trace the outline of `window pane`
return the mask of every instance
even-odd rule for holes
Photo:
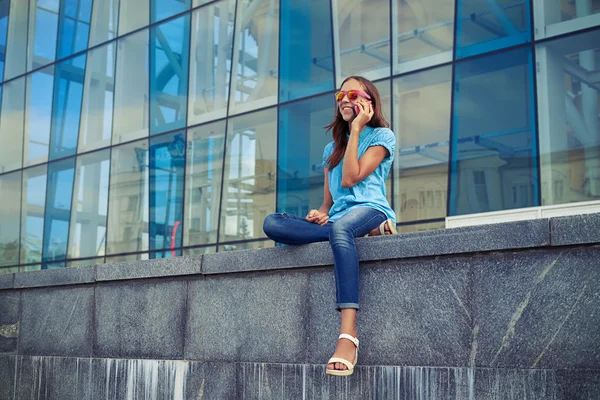
[[[438,221],[440,222],[418,223],[413,224],[397,226],[398,233],[404,233],[415,232],[435,230],[445,229],[445,221]]]
[[[598,116],[600,99],[600,85],[598,80],[594,81],[593,75],[598,73],[600,65],[600,30],[589,32],[542,44],[536,47],[536,58],[538,65],[538,103],[540,127],[540,152],[542,168],[542,201],[544,205],[597,200],[600,198],[600,121]]]
[[[317,209],[323,204],[323,191],[324,179],[322,163],[323,150],[328,143],[332,141],[331,133],[326,135],[324,127],[331,122],[335,104],[332,94],[329,93],[323,96],[282,106],[280,110],[279,133],[279,156],[277,168],[278,172],[277,212],[285,212],[304,217],[310,209]]]
[[[0,53],[0,81],[4,75],[4,68],[6,53],[7,38],[7,34],[9,14],[9,1],[4,2],[0,3],[0,47],[2,50]]]
[[[23,171],[23,182],[21,202],[22,202],[21,215],[21,229],[20,260],[21,264],[41,262],[42,252],[42,244],[44,229],[44,220],[46,199],[47,165],[37,166]]]
[[[394,74],[400,73],[452,61],[452,55],[454,31],[454,14],[455,0],[419,0],[413,1],[393,0],[392,5],[392,28],[393,32],[392,36],[396,38],[394,52],[396,59],[394,66]]]
[[[152,23],[165,19],[185,11],[185,10],[189,10],[190,6],[191,0],[151,0],[152,14]]]
[[[334,89],[333,58],[331,30],[331,10],[328,2],[281,0],[281,50],[280,101],[291,100]]]
[[[452,72],[451,65],[401,77],[394,80],[395,115],[394,120],[394,131],[397,136],[399,145],[394,163],[395,177],[394,208],[398,217],[398,222],[403,222],[446,217],[446,206],[450,129],[451,92]]]
[[[183,192],[186,145],[184,132],[180,132],[151,138],[150,145],[150,250],[180,248],[182,235],[181,224],[183,216]]]
[[[35,69],[53,62],[56,58],[57,35],[58,25],[59,1],[37,0],[30,0],[29,21],[29,52],[27,60],[28,71]]]
[[[229,91],[230,69],[233,46],[233,27],[235,0],[225,0],[198,9],[192,13],[192,23],[190,73],[190,94],[188,114],[188,126],[225,117]]]
[[[24,163],[25,166],[37,164],[48,160],[51,125],[52,105],[54,81],[54,66],[51,66],[27,76],[27,99],[25,116]]]
[[[390,76],[390,2],[386,0],[332,0],[334,12],[334,47],[337,53],[335,61],[338,87],[342,80],[351,75],[361,75],[371,80]]]
[[[15,265],[19,263],[20,212],[21,196],[21,185],[22,173],[20,171],[9,174],[0,175],[0,204],[3,204],[0,208],[0,266]]]
[[[62,0],[60,12],[60,18],[58,32],[58,58],[64,58],[81,51],[87,49],[90,26],[90,21],[92,5],[92,0]]]
[[[217,239],[218,217],[221,192],[221,185],[226,122],[222,120],[211,124],[201,126],[188,130],[187,147],[186,192],[184,246],[215,243]]]
[[[230,113],[238,113],[272,105],[277,102],[277,79],[279,36],[278,32],[279,20],[279,2],[275,0],[265,0],[261,3],[244,0],[239,0],[236,24],[234,58],[232,64],[236,66],[232,78],[232,85],[234,100],[230,104]]]
[[[28,1],[11,1],[8,27],[5,70],[4,73],[4,80],[9,79],[24,73],[26,69],[27,47],[27,39],[29,12],[29,6]]]
[[[457,59],[525,43],[531,41],[530,14],[530,1],[500,0],[488,1],[478,0],[458,0],[457,36],[456,53]]]
[[[75,161],[74,157],[68,159],[50,163],[48,167],[48,176],[46,206],[45,213],[43,259],[44,262],[66,259],[72,198]]]
[[[85,78],[82,109],[79,144],[79,152],[92,150],[110,145],[113,114],[115,43],[113,42],[92,50],[88,54],[88,60]]]
[[[86,54],[77,57],[69,59],[56,65],[54,94],[53,115],[49,158],[52,160],[76,154],[82,101]]]
[[[568,1],[554,0],[538,0],[533,2],[535,7],[536,27],[535,34],[537,39],[548,37],[593,27],[600,25],[600,1],[596,0],[572,0]]]
[[[143,137],[148,136],[148,106],[149,102],[148,49],[148,29],[120,39],[117,46],[117,55],[113,131],[113,144],[121,143]]]
[[[455,76],[452,149],[451,160],[450,215],[458,215],[535,206],[539,205],[535,124],[533,102],[532,56],[530,47],[526,47],[460,63],[455,66]]]
[[[102,0],[102,1],[93,1],[93,7],[89,45],[91,47],[115,38],[117,35],[117,28],[119,9],[119,0]]]
[[[181,249],[176,250],[174,249],[172,250],[168,250],[155,252],[151,252],[149,255],[149,259],[170,259],[175,257],[179,257],[183,254]]]
[[[242,116],[231,119],[228,124],[224,181],[224,192],[221,208],[221,216],[219,241],[225,241],[244,240],[264,237],[262,226],[265,217],[275,211],[276,147],[277,112],[275,108],[256,113]]]
[[[23,155],[23,140],[24,118],[25,96],[25,86],[26,78],[24,77],[9,82],[2,85],[2,105],[0,113],[0,144],[0,172],[4,172],[16,169],[21,168]]]
[[[185,127],[186,123],[189,56],[189,14],[152,28],[150,33],[152,45],[151,50],[151,102],[150,114],[152,126],[151,135]]]
[[[113,148],[111,158],[109,200],[109,213],[107,239],[107,254],[132,252],[148,250],[149,237],[148,232],[149,211],[148,194],[149,185],[148,164],[148,139]]]
[[[120,0],[119,19],[119,25],[118,34],[120,36],[145,26],[149,25],[149,11],[150,1],[146,0]]]
[[[77,158],[77,165],[74,186],[73,205],[71,211],[71,219],[69,239],[69,249],[68,258],[75,258],[101,256],[105,254],[106,231],[110,161],[110,150],[104,150],[99,152],[84,155]]]

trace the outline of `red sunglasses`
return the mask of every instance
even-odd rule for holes
[[[362,90],[351,90],[349,91],[340,91],[335,94],[335,98],[337,102],[341,101],[345,96],[347,96],[349,100],[353,101],[355,100],[361,95],[369,100],[371,100],[371,98],[369,94]]]

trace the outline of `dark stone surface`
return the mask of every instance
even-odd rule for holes
[[[92,355],[91,339],[92,335],[92,322],[94,287],[73,287],[34,289],[23,291],[21,299],[22,309],[20,328],[19,355],[59,355],[69,357],[77,356],[88,357]]]
[[[14,394],[15,370],[16,356],[0,355],[0,399],[14,399]]]
[[[214,276],[189,282],[188,316],[185,359],[215,361],[296,362],[305,359],[307,341],[305,328],[307,320],[308,273],[289,271],[284,274],[271,272]]]
[[[5,274],[0,274],[0,290],[11,289],[13,288],[14,280],[14,273],[7,273]]]
[[[600,243],[600,212],[593,214],[585,214],[573,216],[559,217],[551,218],[551,241],[554,246],[591,243]]]
[[[486,367],[555,368],[583,368],[600,369],[600,256],[600,248],[589,247],[522,252],[475,257],[468,259],[474,269],[473,300],[474,324],[478,327],[476,365]]]
[[[4,291],[0,292],[0,353],[15,353],[17,350],[17,344],[19,328],[19,315],[20,293],[16,291]]]
[[[189,275],[201,273],[202,256],[182,256],[175,259],[159,259],[121,262],[113,264],[98,265],[96,278],[98,281],[127,280],[132,279],[162,277]]]
[[[236,396],[236,363],[206,362],[202,363],[198,362],[189,362],[189,369],[187,373],[186,395],[184,399],[239,399]]]
[[[94,355],[99,357],[136,358],[179,359],[183,357],[183,351],[187,288],[185,281],[161,280],[135,282],[99,284],[96,289]]]
[[[557,399],[595,400],[600,399],[600,370],[589,371],[575,370],[560,370],[555,372],[557,384]]]
[[[65,268],[61,268],[29,272],[20,272],[15,274],[14,287],[18,288],[43,287],[47,286],[68,285],[86,283],[91,283],[95,281],[95,266],[85,266],[87,267]]]

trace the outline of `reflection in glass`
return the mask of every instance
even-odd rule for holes
[[[334,89],[334,84],[332,40],[331,35],[331,11],[329,2],[282,0],[281,5],[281,27],[280,82],[280,101],[287,101]]]
[[[148,29],[119,39],[117,46],[117,60],[116,67],[113,131],[113,144],[121,143],[143,137],[148,136],[149,77],[148,73]]]
[[[23,171],[23,181],[21,202],[22,206],[21,211],[21,228],[20,261],[21,264],[41,262],[42,254],[42,243],[44,231],[44,220],[46,199],[47,165],[42,165],[34,168],[27,169]]]
[[[53,98],[53,114],[51,132],[49,159],[52,160],[76,154],[82,101],[86,54],[56,64],[54,95]]]
[[[186,256],[191,256],[207,254],[216,253],[216,246],[210,246],[206,247],[198,247],[186,249],[183,250],[183,255]]]
[[[492,51],[524,43],[531,41],[530,6],[530,2],[523,0],[495,0],[491,1],[473,0],[457,0],[457,34],[456,53],[457,59]]]
[[[9,79],[24,73],[26,69],[27,49],[28,18],[29,14],[29,1],[10,1],[9,21],[8,25],[6,55],[5,59],[4,80]]]
[[[119,36],[123,35],[145,26],[149,25],[150,5],[150,0],[119,0],[119,25],[118,32]]]
[[[114,39],[117,35],[117,28],[119,9],[119,0],[102,0],[102,1],[93,1],[93,8],[89,44],[90,47]]]
[[[171,249],[173,250],[168,250],[155,252],[151,252],[149,255],[149,259],[169,259],[177,257],[179,257],[183,254],[181,249],[175,250],[177,249]]]
[[[186,150],[185,131],[151,138],[149,155],[150,171],[150,250],[181,248],[182,229],[181,224],[183,217],[183,197],[184,171]]]
[[[219,241],[247,240],[264,237],[262,226],[265,217],[275,211],[276,154],[277,116],[277,109],[270,109],[234,118],[229,121],[227,135],[225,162],[223,198],[221,204],[221,215]]]
[[[115,43],[111,42],[104,46],[93,49],[87,53],[88,60],[85,77],[82,107],[79,144],[78,152],[82,152],[92,150],[110,145],[113,113],[115,54]]]
[[[201,8],[192,12],[192,21],[189,98],[188,115],[188,126],[225,117],[227,103],[229,95],[230,67],[233,48],[233,27],[235,4],[235,0],[224,0]]]
[[[185,127],[186,123],[189,55],[189,33],[190,17],[187,13],[185,16],[175,19],[152,28],[150,33],[152,45],[150,49],[151,61],[150,65],[151,71],[151,106],[150,110],[151,126],[151,135]]]
[[[452,61],[452,56],[454,29],[454,14],[455,0],[393,0],[392,5],[392,35],[395,39],[394,52],[396,59],[394,70],[394,74],[410,71],[415,69]]]
[[[395,179],[394,208],[398,217],[398,222],[403,222],[446,217],[446,212],[450,127],[451,93],[452,69],[450,65],[401,77],[394,80],[394,126],[394,131],[397,135],[398,147],[394,163]]]
[[[455,215],[521,208],[539,205],[537,169],[536,132],[533,103],[533,84],[532,55],[529,46],[459,63],[455,67],[455,77],[451,171],[449,215]]]
[[[28,54],[27,61],[28,71],[35,69],[53,62],[56,58],[57,35],[58,27],[59,1],[37,0],[30,0],[29,15]],[[28,0],[20,0],[24,2]]]
[[[43,249],[43,262],[62,260],[66,259],[67,251],[69,227],[72,200],[75,159],[75,157],[48,164],[48,172],[47,193],[45,213]]]
[[[151,19],[151,23],[157,22],[190,9],[191,0],[151,0],[151,8],[152,12]]]
[[[5,1],[0,3],[0,48],[2,48],[2,51],[0,51],[0,80],[1,82],[4,75],[4,67],[6,54],[8,21],[9,19],[9,1]]]
[[[326,95],[282,106],[280,110],[279,133],[279,155],[277,168],[278,174],[277,212],[284,212],[304,217],[310,209],[317,209],[323,204],[323,192],[324,178],[322,164],[323,151],[326,145],[332,141],[331,133],[326,135],[324,126],[331,123],[335,102],[331,93]]]
[[[148,250],[149,242],[149,212],[148,193],[149,185],[148,162],[148,140],[140,140],[140,141],[112,148],[110,172],[109,207],[109,212],[107,238],[107,254],[132,252]]]
[[[51,124],[53,91],[54,83],[54,66],[50,66],[27,76],[27,81],[24,141],[24,165],[26,166],[46,162],[48,159]]]
[[[221,183],[223,163],[223,156],[225,141],[225,130],[226,122],[222,120],[214,123],[201,126],[188,130],[187,147],[186,190],[184,245],[196,245],[212,243],[216,243],[217,239],[218,220],[221,191]]]
[[[19,264],[19,248],[20,226],[21,183],[22,175],[21,170],[10,174],[0,175],[0,211],[0,266],[15,265]]]
[[[277,102],[278,73],[279,23],[279,1],[275,0],[252,1],[248,0],[239,0],[238,5],[235,34],[235,42],[233,63],[234,67],[231,86],[234,99],[230,104],[230,113],[238,113],[272,105]]]
[[[590,28],[600,25],[600,2],[597,0],[571,0],[567,1],[555,0],[539,0],[534,1],[536,22],[536,39],[547,37],[583,29]],[[573,20],[575,23],[568,22]]]
[[[542,169],[542,203],[546,205],[596,200],[600,199],[600,122],[599,118],[600,90],[600,82],[592,77],[600,72],[600,29],[538,45],[536,49],[536,59],[539,67],[537,76],[538,88],[538,103],[540,127],[540,153]]]
[[[337,75],[336,80],[338,84],[349,75],[361,75],[371,80],[383,78],[390,76],[390,2],[386,0],[332,0],[334,15],[334,48],[337,52],[335,62]]]
[[[110,164],[110,149],[84,155],[78,157],[74,184],[69,241],[69,247],[68,258],[75,258],[101,256],[105,254],[107,219],[109,176]]]
[[[0,173],[20,168],[22,168],[24,123],[26,76],[3,84],[2,87],[2,99],[0,115],[0,156]]]
[[[90,22],[92,7],[92,0],[63,0],[60,9],[60,18],[58,28],[58,58],[61,59],[84,50],[87,48],[90,29]]]

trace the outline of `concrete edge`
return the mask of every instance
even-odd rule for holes
[[[600,213],[584,214],[571,216],[555,217],[550,219],[551,242],[551,246],[558,246],[584,244],[600,243]]]
[[[0,274],[0,290],[13,289],[14,285],[14,277],[15,273],[7,273],[5,274]]]
[[[158,259],[120,262],[113,264],[103,264],[97,266],[96,277],[95,282],[136,279],[174,276],[195,275],[201,274],[203,255],[177,257],[176,262],[172,259]]]
[[[54,286],[75,284],[92,283],[95,281],[96,271],[96,266],[84,266],[80,267],[59,268],[55,269],[15,273],[13,288],[28,288]]]

